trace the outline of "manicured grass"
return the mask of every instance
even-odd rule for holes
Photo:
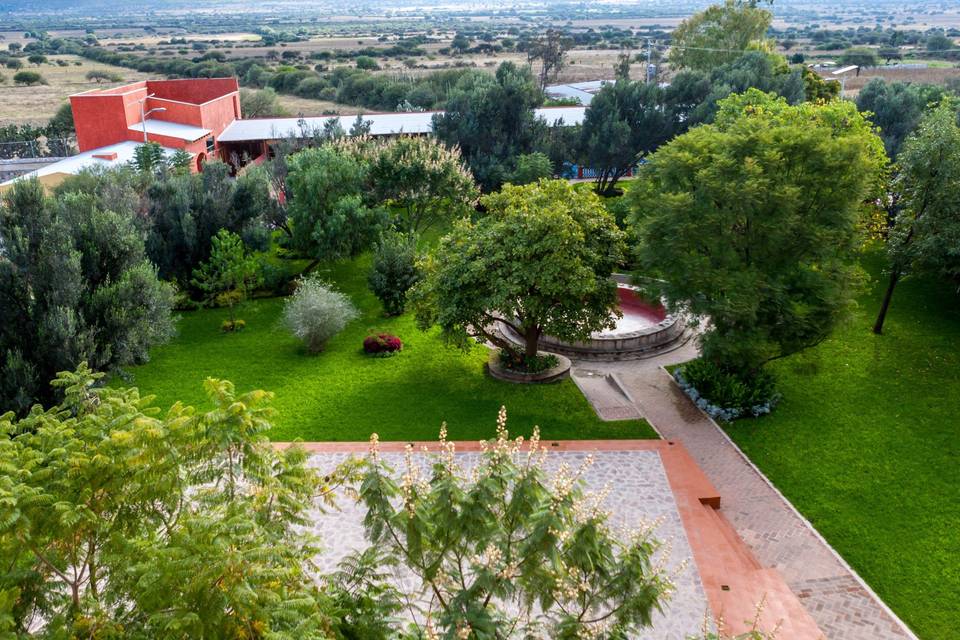
[[[960,301],[953,286],[932,279],[904,281],[897,289],[883,337],[870,331],[884,286],[880,256],[872,254],[864,262],[874,282],[862,299],[854,322],[819,347],[775,365],[784,399],[772,415],[760,419],[738,421],[726,428],[736,442],[857,571],[922,638],[936,640],[959,638],[960,576]]]
[[[416,328],[412,316],[384,319],[380,305],[365,286],[370,257],[319,267],[320,274],[350,296],[363,315],[329,343],[326,351],[314,357],[305,353],[299,343],[279,325],[283,299],[262,299],[248,302],[238,315],[248,322],[245,332],[224,336],[218,328],[227,311],[211,310],[183,313],[179,325],[179,336],[171,343],[153,350],[150,363],[130,369],[131,379],[114,383],[137,385],[143,393],[155,394],[162,407],[179,400],[197,406],[205,403],[201,382],[207,377],[230,379],[240,391],[260,388],[274,392],[277,415],[270,437],[275,440],[336,441],[366,440],[373,431],[384,440],[435,440],[442,422],[447,421],[450,439],[477,439],[493,437],[499,406],[507,406],[510,433],[529,435],[534,425],[539,425],[544,439],[643,438],[657,437],[644,421],[601,422],[571,380],[549,385],[516,385],[491,379],[483,370],[489,351],[478,345],[467,355],[444,345],[434,330],[425,334]],[[361,353],[362,338],[375,330],[398,334],[404,342],[404,351],[392,358],[373,358]]]

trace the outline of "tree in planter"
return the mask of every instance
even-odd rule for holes
[[[403,231],[417,234],[442,222],[449,222],[469,212],[478,195],[478,189],[457,148],[448,148],[434,138],[419,136],[415,137],[403,137],[369,147],[366,153],[371,158],[367,180],[377,200],[396,207],[401,211],[395,225]]]
[[[881,334],[885,320],[896,286],[905,275],[914,271],[934,273],[954,278],[960,275],[960,191],[956,188],[960,180],[960,128],[956,123],[956,113],[951,103],[946,101],[924,117],[915,133],[907,139],[899,156],[899,170],[892,186],[893,194],[891,201],[896,204],[896,212],[889,230],[887,246],[890,263],[890,275],[883,301],[873,328],[874,333]]]
[[[631,193],[639,239],[637,273],[647,277],[649,294],[664,298],[673,310],[687,310],[710,321],[700,340],[704,358],[744,380],[757,376],[765,363],[815,345],[825,339],[852,303],[859,277],[856,259],[863,200],[876,194],[885,157],[881,141],[853,104],[842,101],[792,106],[774,96],[754,90],[722,100],[715,124],[700,126],[668,143],[652,156]]]
[[[371,271],[368,277],[368,283],[372,292],[381,301],[386,315],[393,316],[402,314],[406,306],[407,292],[420,280],[420,272],[416,263],[416,236],[390,231],[382,235],[375,249]]]
[[[335,290],[315,276],[308,276],[300,281],[295,292],[285,303],[283,314],[283,321],[288,330],[304,343],[310,353],[318,353],[323,350],[328,340],[344,329],[346,325],[358,317],[359,313],[346,295]]]
[[[566,340],[586,339],[591,332],[615,326],[616,287],[609,277],[623,256],[623,234],[595,194],[577,190],[562,179],[521,186],[505,185],[502,191],[481,198],[489,214],[476,222],[459,220],[451,233],[442,239],[436,251],[423,262],[424,277],[409,293],[421,328],[439,325],[447,341],[467,349],[471,338],[484,339],[501,348],[519,367],[536,359],[540,337],[545,333]],[[499,319],[512,328],[524,339],[522,349],[498,334],[493,324]]]
[[[173,332],[171,312],[173,289],[160,280],[146,256],[132,203],[116,196],[104,201],[94,195],[77,191],[58,191],[55,198],[46,198],[43,187],[35,180],[21,180],[13,186],[0,203],[0,410],[26,411],[34,402],[54,402],[59,394],[47,384],[59,371],[74,369],[82,361],[103,372],[146,361],[151,347],[167,341]],[[77,186],[78,177],[69,182]]]
[[[227,307],[229,311],[229,322],[223,326],[227,332],[239,327],[233,308],[245,300],[249,290],[257,286],[260,280],[259,262],[252,256],[248,255],[245,247],[239,236],[227,230],[221,230],[212,239],[211,253],[208,261],[195,270],[192,284],[205,294],[208,304]]]
[[[310,578],[318,542],[303,530],[312,507],[329,505],[336,487],[353,474],[349,465],[324,478],[305,465],[308,455],[298,446],[279,452],[266,440],[271,418],[270,394],[260,391],[238,394],[230,382],[208,379],[204,387],[212,407],[200,411],[177,403],[164,413],[135,389],[104,387],[84,365],[75,372],[60,373],[54,384],[64,395],[61,404],[36,410],[20,420],[0,413],[0,468],[12,470],[0,484],[0,608],[5,590],[19,593],[5,621],[17,637],[272,638],[283,640],[328,638],[336,613],[327,597]]]
[[[647,530],[638,530],[622,541],[613,534],[599,496],[585,492],[579,471],[562,470],[552,474],[543,467],[545,452],[535,431],[527,449],[522,438],[511,440],[506,429],[506,412],[501,408],[495,440],[488,441],[473,473],[465,473],[455,460],[453,444],[445,441],[445,427],[441,432],[441,452],[431,458],[426,471],[409,455],[398,483],[395,472],[379,457],[374,436],[359,490],[360,498],[368,510],[364,525],[373,548],[366,555],[354,558],[347,576],[372,576],[371,567],[400,567],[413,575],[420,591],[397,598],[396,589],[373,576],[373,592],[385,595],[386,611],[369,611],[361,622],[369,627],[393,627],[391,637],[421,637],[414,627],[391,621],[388,617],[405,605],[420,630],[430,629],[426,636],[478,640],[485,638],[554,638],[566,640],[589,637],[609,640],[630,637],[649,624],[671,589],[669,578],[650,561],[660,545]],[[349,587],[357,579],[339,580]]]

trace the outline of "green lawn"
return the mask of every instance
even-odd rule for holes
[[[317,269],[324,277],[350,296],[362,315],[330,343],[325,352],[312,357],[279,325],[282,299],[261,299],[248,302],[238,315],[247,321],[247,330],[236,335],[223,335],[218,328],[227,311],[211,310],[183,313],[178,325],[179,335],[169,344],[152,350],[150,363],[129,369],[132,378],[114,383],[138,386],[142,393],[155,394],[162,407],[179,400],[196,405],[205,403],[201,382],[208,376],[232,380],[240,391],[259,388],[275,392],[276,425],[270,436],[273,440],[338,441],[366,440],[373,431],[384,440],[435,440],[442,422],[447,421],[450,439],[477,439],[493,437],[498,407],[507,406],[510,433],[529,435],[533,426],[538,424],[545,439],[641,438],[657,437],[647,424],[641,421],[601,422],[571,380],[549,385],[516,385],[491,379],[483,369],[489,351],[478,345],[467,355],[443,345],[436,332],[420,333],[410,316],[388,319],[382,317],[380,304],[367,289],[366,278],[370,258],[366,256]],[[393,358],[372,358],[361,353],[362,338],[374,331],[386,331],[400,336],[406,347]]]
[[[817,348],[775,365],[784,399],[772,415],[760,419],[738,421],[726,429],[749,456],[879,594],[922,638],[933,640],[960,639],[960,498],[960,304],[954,287],[931,280],[907,280],[897,288],[883,337],[870,331],[883,289],[880,256],[870,255],[864,263],[873,279],[871,290],[863,296],[854,322]]]

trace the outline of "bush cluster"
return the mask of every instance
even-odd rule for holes
[[[365,353],[373,355],[392,355],[402,349],[402,341],[398,337],[391,334],[383,333],[366,337],[363,342],[363,349]]]
[[[541,354],[531,357],[521,355],[519,359],[515,358],[508,352],[501,350],[499,353],[500,362],[503,367],[512,371],[533,374],[538,374],[553,368],[559,365],[559,359],[553,354]]]
[[[731,421],[737,418],[751,416],[755,417],[770,413],[780,399],[780,395],[775,388],[775,379],[773,375],[764,371],[748,377],[736,372],[727,370],[712,362],[701,358],[686,364],[675,371],[674,376],[679,385],[697,406],[713,418],[725,421]]]

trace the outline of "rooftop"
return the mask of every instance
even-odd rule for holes
[[[144,130],[144,125],[148,134],[156,135],[180,139],[190,142],[200,139],[210,134],[211,130],[189,125],[150,118],[143,122],[139,122],[129,127],[129,130],[142,134]]]
[[[236,120],[226,128],[219,138],[219,142],[236,142],[279,139],[289,137],[304,137],[322,128],[328,121],[337,120],[345,130],[349,130],[356,118],[355,114],[340,116],[307,117],[303,118],[269,118]],[[370,135],[426,134],[432,132],[432,118],[437,111],[363,114],[363,119],[371,123]],[[556,107],[536,109],[536,117],[542,117],[552,126],[558,126],[562,120],[564,125],[574,125],[583,122],[585,107]]]
[[[35,170],[2,183],[0,186],[6,186],[24,178],[41,178],[45,176],[57,174],[76,174],[85,169],[96,167],[112,168],[121,166],[131,161],[134,157],[135,150],[141,143],[130,141],[123,142],[87,151],[44,166]],[[168,157],[174,153],[175,149],[163,147],[165,153]]]

